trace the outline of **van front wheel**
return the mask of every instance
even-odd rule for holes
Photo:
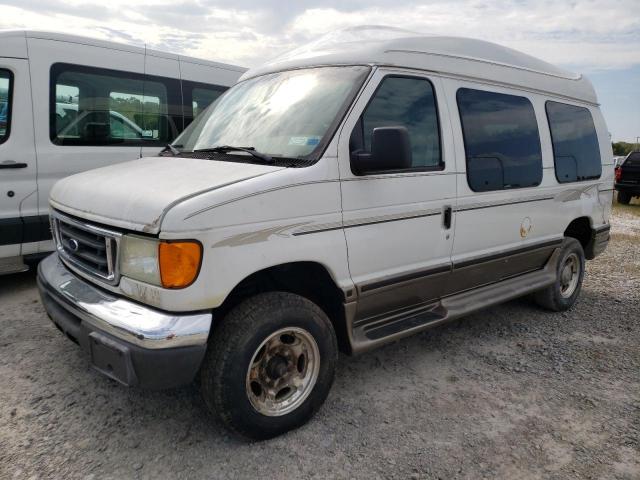
[[[251,297],[230,311],[213,332],[201,371],[201,390],[207,407],[226,428],[249,438],[262,439],[273,437],[304,424],[322,405],[332,385],[337,357],[337,341],[331,322],[319,307],[305,298],[286,292],[270,292]]]
[[[554,283],[548,287],[535,293],[534,298],[539,305],[553,311],[564,311],[572,307],[579,295],[581,288],[584,275],[585,259],[583,247],[578,240],[568,237],[564,241],[562,247],[556,273],[556,279]]]

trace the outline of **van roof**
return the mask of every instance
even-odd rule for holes
[[[147,54],[153,56],[164,58],[179,60],[186,62],[214,67],[241,72],[248,70],[239,66],[206,60],[198,58],[159,51],[147,48],[145,44],[141,44],[138,46],[130,45],[118,42],[108,41],[79,36],[47,31],[23,30],[0,30],[0,38],[5,39],[20,37],[23,38],[34,38],[88,45],[125,51],[135,53]],[[0,39],[0,44],[4,43]],[[0,56],[2,56],[2,51],[0,51]]]
[[[240,80],[268,73],[304,67],[335,65],[366,65],[389,66],[428,71],[542,92],[594,104],[598,102],[592,84],[582,75],[575,74],[524,53],[490,42],[470,38],[441,36],[426,36],[387,27],[356,27],[333,32],[318,40],[287,53],[257,68],[248,70]]]

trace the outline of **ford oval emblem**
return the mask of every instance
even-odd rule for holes
[[[77,240],[73,239],[69,239],[68,241],[68,245],[71,251],[73,252],[77,252],[79,248],[79,244]]]

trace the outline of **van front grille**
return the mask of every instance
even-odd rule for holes
[[[111,231],[100,226],[69,217],[54,210],[51,217],[52,228],[58,253],[64,261],[74,267],[107,283],[116,284],[118,280],[118,247],[121,236],[119,232]]]

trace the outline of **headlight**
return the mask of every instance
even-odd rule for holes
[[[121,243],[121,251],[120,270],[123,275],[136,280],[166,288],[185,288],[194,282],[199,272],[202,256],[202,247],[200,243],[195,241],[163,241],[132,235],[125,235]]]
[[[125,235],[122,239],[121,244],[121,251],[120,268],[121,274],[133,279],[159,286],[161,285],[161,281],[158,257],[159,240],[129,235]]]

